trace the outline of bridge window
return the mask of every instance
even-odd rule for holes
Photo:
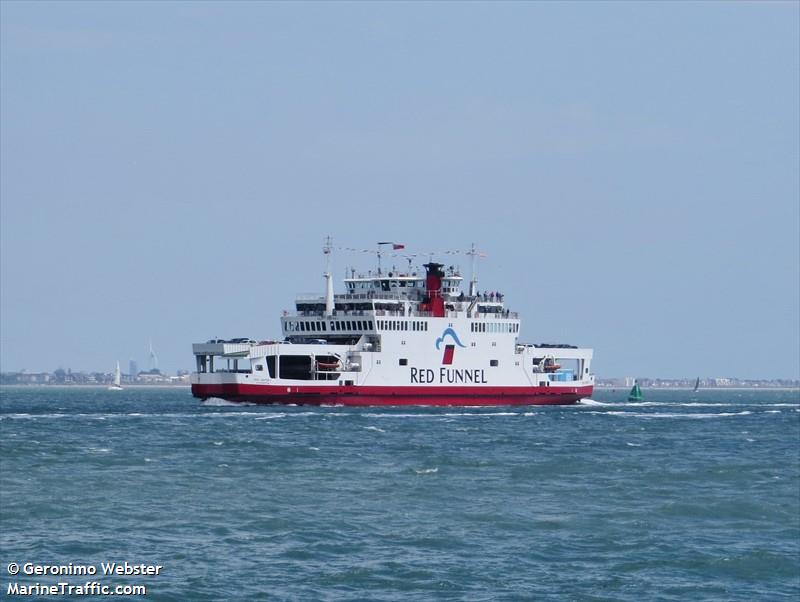
[[[399,361],[399,365],[401,366],[405,366],[409,363],[408,362],[407,358],[400,358]]]

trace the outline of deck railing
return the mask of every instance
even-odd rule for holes
[[[330,317],[333,319],[339,318],[371,316],[382,317],[430,318],[434,315],[428,311],[412,311],[408,313],[401,311],[397,311],[377,309],[373,312],[372,310],[335,310],[334,314]],[[496,320],[519,319],[519,312],[481,312],[473,311],[472,318],[484,320]],[[287,312],[284,316],[285,319],[311,317],[326,317],[323,311],[299,311],[291,313]],[[465,310],[451,310],[445,311],[444,317],[456,318],[465,316]]]

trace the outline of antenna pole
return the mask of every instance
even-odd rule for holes
[[[330,273],[330,263],[332,248],[332,238],[329,236],[327,236],[324,241],[323,252],[326,257],[326,273]]]
[[[470,297],[474,297],[477,292],[477,285],[478,281],[477,276],[477,253],[475,247],[475,243],[472,243],[470,252],[467,254],[471,255],[472,269],[469,292]]]
[[[322,250],[326,257],[326,270],[324,274],[324,277],[326,281],[325,304],[325,316],[332,316],[334,309],[334,301],[332,275],[330,269],[332,246],[332,240],[330,236],[327,236]]]

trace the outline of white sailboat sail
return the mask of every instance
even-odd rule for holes
[[[121,383],[121,372],[119,362],[117,360],[114,376],[113,384],[107,388],[110,390],[122,390]]]

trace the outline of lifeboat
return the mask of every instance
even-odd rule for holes
[[[337,370],[340,366],[340,361],[338,360],[332,362],[328,361],[324,361],[316,360],[316,366],[318,371],[330,371]]]

